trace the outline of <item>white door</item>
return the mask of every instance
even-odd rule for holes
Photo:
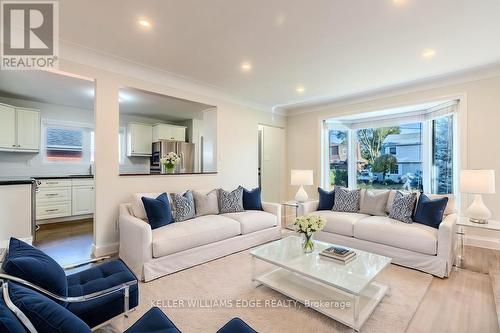
[[[0,148],[7,148],[9,149],[16,148],[16,133],[15,135],[16,128],[15,123],[16,125],[16,112],[14,108],[3,105],[0,105]]]
[[[94,186],[81,186],[79,187],[73,187],[72,192],[72,215],[77,215],[94,214]]]
[[[131,155],[151,155],[152,151],[152,126],[148,125],[138,124],[132,124],[130,127],[131,131],[132,149]]]
[[[261,175],[260,179],[262,191],[262,199],[265,201],[280,203],[284,198],[284,190],[285,172],[284,168],[285,164],[284,157],[284,129],[270,126],[259,125],[259,130],[261,131],[260,158]]]
[[[17,109],[17,144],[19,149],[28,150],[39,150],[40,132],[40,113],[36,111],[27,110],[23,109]]]

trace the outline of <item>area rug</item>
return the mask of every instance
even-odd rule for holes
[[[295,304],[285,296],[264,286],[257,286],[251,281],[252,271],[252,259],[248,251],[238,253],[210,262],[146,283],[140,283],[140,306],[130,314],[127,322],[122,318],[117,318],[100,332],[122,332],[153,306],[159,306],[178,327],[184,333],[215,332],[231,318],[240,317],[261,333],[274,332],[352,332],[352,329],[300,304]],[[378,306],[362,328],[360,332],[389,332],[393,333],[404,332],[431,282],[431,275],[397,266],[391,265],[378,276],[377,281],[390,285],[391,291]],[[258,261],[258,269],[263,269],[265,264]]]

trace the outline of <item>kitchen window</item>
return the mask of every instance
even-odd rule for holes
[[[43,149],[44,159],[46,162],[61,163],[90,163],[93,156],[93,129],[86,125],[73,124],[65,124],[56,122],[44,121],[42,134],[43,138]]]

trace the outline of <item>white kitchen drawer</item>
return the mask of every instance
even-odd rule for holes
[[[45,180],[40,180],[40,184],[37,186],[40,188],[61,187],[71,187],[72,183],[72,180],[70,179],[43,179]]]
[[[72,186],[94,186],[94,180],[91,178],[84,178],[80,179],[72,179]]]
[[[52,188],[50,187],[48,188],[40,188],[36,195],[36,200],[37,204],[40,204],[54,202],[67,201],[71,200],[71,187],[56,187]]]
[[[71,200],[66,202],[56,203],[45,205],[41,204],[36,206],[36,219],[39,220],[45,219],[56,218],[71,216]]]

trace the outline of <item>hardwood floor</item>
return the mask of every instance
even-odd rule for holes
[[[85,219],[76,221],[55,223],[51,224],[41,225],[36,235],[37,240],[35,245],[57,261],[61,265],[65,265],[82,262],[92,258],[93,228],[93,219]]]
[[[499,263],[500,251],[471,247],[466,247],[464,269],[457,269],[448,279],[433,278],[431,284],[406,330],[410,333],[451,332],[457,333],[488,332],[499,332],[499,327],[490,271],[494,272]]]

